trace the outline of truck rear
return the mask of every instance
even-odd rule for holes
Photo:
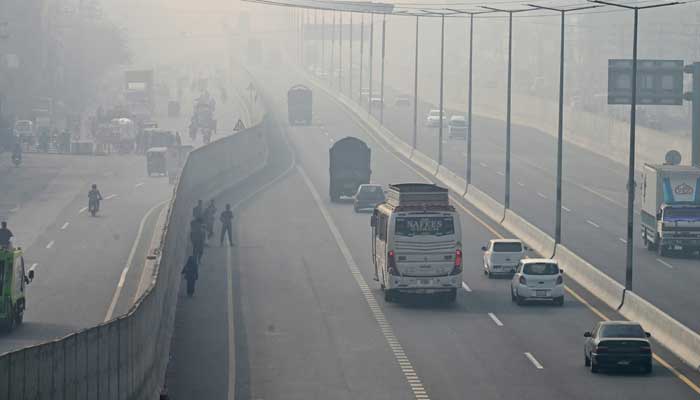
[[[34,278],[34,271],[26,271],[21,249],[4,249],[0,248],[0,329],[6,331],[10,331],[18,325],[22,323],[24,311],[26,306],[26,299],[25,295],[26,287]]]
[[[333,202],[338,201],[341,196],[350,197],[356,193],[360,185],[369,183],[371,174],[371,149],[362,141],[354,137],[347,137],[336,142],[329,150],[329,173],[330,177],[329,190],[330,197]]]
[[[641,232],[643,241],[649,250],[655,250],[662,256],[673,250],[681,250],[687,254],[692,254],[700,249],[700,180],[700,168],[692,166],[645,164],[644,168],[642,189]]]
[[[311,89],[303,85],[296,85],[288,90],[288,116],[290,125],[302,124],[305,125],[310,125],[312,121],[313,97]]]

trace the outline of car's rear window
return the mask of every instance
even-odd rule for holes
[[[522,245],[521,243],[513,242],[496,242],[493,246],[493,251],[496,252],[522,252]]]
[[[465,127],[466,125],[466,121],[464,120],[451,120],[451,125],[457,127]]]
[[[620,324],[621,325],[607,324],[601,326],[599,331],[598,336],[602,338],[645,338],[646,334],[640,325]]]
[[[526,264],[523,269],[523,273],[527,275],[552,275],[560,273],[557,264],[549,263],[533,263],[529,264]]]
[[[361,188],[357,196],[358,198],[369,199],[384,199],[384,195],[383,190],[380,186],[366,186]]]

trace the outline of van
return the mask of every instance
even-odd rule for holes
[[[492,239],[487,245],[482,247],[483,255],[483,263],[484,273],[488,278],[492,278],[496,275],[510,275],[514,274],[517,266],[521,259],[525,258],[525,250],[528,250],[519,239]]]

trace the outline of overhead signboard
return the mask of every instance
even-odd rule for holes
[[[683,105],[683,60],[637,60],[637,105]],[[632,82],[633,60],[629,59],[609,59],[608,64],[608,104],[632,104]]]

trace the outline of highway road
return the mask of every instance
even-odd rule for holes
[[[592,375],[583,365],[582,334],[602,318],[620,318],[613,312],[571,281],[564,307],[534,306],[517,307],[509,300],[507,280],[489,280],[482,275],[480,246],[492,237],[510,236],[468,205],[457,203],[462,220],[465,262],[464,285],[453,307],[422,298],[407,299],[400,303],[385,304],[372,276],[368,214],[355,214],[349,204],[331,204],[327,195],[328,147],[345,136],[358,136],[372,147],[373,181],[384,184],[409,181],[425,181],[425,177],[389,152],[321,90],[315,90],[314,126],[290,128],[280,125],[280,132],[271,132],[273,164],[241,186],[221,195],[217,203],[241,204],[237,211],[235,247],[219,247],[217,242],[206,250],[195,297],[180,297],[168,383],[171,398],[288,399],[455,399],[469,397],[484,399],[542,399],[616,399],[697,398],[700,389],[681,381],[700,382],[700,376],[656,345],[657,354],[669,369],[656,362],[652,376],[620,374]],[[278,120],[285,121],[285,91],[301,78],[282,75],[279,69],[255,72],[273,100]],[[293,159],[285,147],[285,134],[295,154]]]
[[[619,163],[572,144],[564,142],[564,168],[562,227],[562,243],[624,285],[625,278],[627,171],[624,161]],[[634,267],[634,291],[695,331],[700,331],[700,323],[696,310],[700,308],[700,297],[697,288],[700,283],[700,271],[697,253],[692,257],[673,254],[667,257],[661,257],[645,248],[640,237],[639,204],[642,195],[638,192],[635,206]],[[555,212],[556,143],[554,136],[531,128],[513,125],[512,136],[511,205],[512,209],[550,235],[554,236]],[[474,117],[472,176],[473,184],[503,204],[504,200],[505,142],[505,123],[493,119]],[[413,130],[412,119],[413,107],[396,107],[394,101],[397,91],[388,87],[386,91],[385,126],[411,144]],[[438,107],[427,102],[419,100],[417,148],[437,160],[438,129],[424,126],[428,110]],[[449,139],[447,127],[443,133],[444,162],[447,168],[466,178],[466,144],[464,140]],[[447,109],[447,116],[465,112]],[[374,115],[379,117],[378,108],[374,107]]]
[[[0,216],[7,219],[15,237],[15,244],[24,248],[27,267],[36,270],[36,278],[28,287],[24,324],[14,331],[0,336],[0,354],[37,343],[58,338],[78,330],[95,325],[126,312],[135,299],[146,255],[151,251],[151,243],[159,215],[164,212],[173,190],[166,177],[147,177],[145,157],[137,155],[83,156],[49,154],[26,154],[20,168],[10,165],[8,154],[0,163],[3,189],[0,195]],[[155,118],[162,128],[180,131],[184,143],[190,143],[187,131],[194,93],[186,93],[181,116],[175,119],[162,116]],[[231,132],[240,112],[240,103],[234,98],[225,103],[219,100],[217,112],[220,132]],[[97,183],[104,198],[98,217],[92,218],[87,212],[87,193],[92,183]],[[199,137],[194,144],[202,145]]]

